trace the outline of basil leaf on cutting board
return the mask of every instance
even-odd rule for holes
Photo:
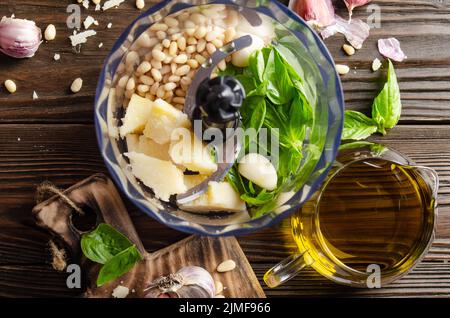
[[[121,276],[126,273],[133,268],[136,263],[142,259],[142,257],[136,247],[133,245],[122,251],[109,260],[100,270],[97,280],[97,286],[101,286],[108,282],[113,280]]]
[[[135,263],[142,259],[142,257],[134,244],[126,237],[121,233],[109,225],[101,222],[96,229],[88,233],[82,235],[81,242],[81,248],[84,255],[93,262],[103,264],[97,280],[97,285],[100,286],[122,275],[127,272],[133,267]]]
[[[83,234],[81,241],[81,248],[85,256],[92,261],[97,263],[104,264],[117,254],[133,245],[131,241],[118,231],[112,227],[104,223],[100,223],[96,229],[89,233]]]
[[[391,129],[397,124],[400,118],[402,108],[400,92],[399,86],[393,64],[389,59],[388,64],[387,81],[382,90],[373,102],[372,111],[372,116],[374,120],[378,125],[378,131],[383,134],[386,134],[385,128]]]
[[[372,119],[361,113],[356,111],[346,110],[344,117],[344,126],[342,136],[342,140],[359,140],[366,139],[378,130],[378,126]]]

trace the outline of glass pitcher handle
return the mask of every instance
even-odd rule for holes
[[[303,268],[312,264],[312,262],[308,262],[305,257],[306,252],[293,254],[282,261],[276,265],[266,272],[263,279],[268,287],[273,288],[277,287],[280,285],[296,276]]]
[[[432,183],[430,186],[432,190],[433,198],[436,199],[438,194],[439,186],[439,177],[437,172],[432,168],[424,166],[414,166],[414,169],[416,169],[419,171],[426,173],[430,178]]]

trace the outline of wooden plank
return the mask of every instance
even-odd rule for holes
[[[64,290],[65,275],[52,272],[49,268],[49,253],[46,246],[49,235],[35,226],[31,216],[31,209],[34,204],[34,189],[42,180],[51,180],[63,189],[98,171],[106,171],[103,162],[98,152],[92,125],[24,125],[6,124],[0,126],[0,235],[0,294],[6,296],[23,295],[28,296],[51,295],[72,296],[74,291]],[[362,292],[337,286],[311,270],[307,270],[288,284],[275,290],[264,289],[268,296],[349,295],[411,296],[418,295],[445,295],[450,287],[448,279],[448,263],[450,254],[450,126],[399,126],[391,131],[386,137],[375,138],[405,153],[418,163],[428,165],[436,169],[442,178],[439,199],[438,238],[424,262],[422,271],[412,273],[404,278],[408,283],[403,285],[402,280],[387,289]],[[289,220],[284,220],[281,224],[254,234],[240,237],[239,242],[261,281],[264,272],[285,257],[296,248],[290,235]],[[138,211],[129,201],[125,200],[128,210],[146,249],[150,251],[155,251],[178,241],[187,235],[168,228]],[[12,286],[31,286],[21,294],[21,290],[12,288]],[[23,274],[29,269],[28,275]]]
[[[40,122],[55,123],[92,123],[94,98],[96,83],[103,61],[114,42],[128,23],[139,15],[132,2],[126,2],[118,9],[100,13],[94,12],[92,7],[88,10],[82,9],[83,18],[90,14],[99,20],[98,35],[90,40],[83,47],[81,55],[73,53],[67,37],[71,34],[64,23],[68,15],[65,10],[70,1],[21,1],[20,5],[14,5],[10,1],[0,0],[0,16],[14,13],[19,17],[34,18],[43,29],[49,23],[54,23],[58,31],[56,40],[42,45],[35,57],[21,61],[0,56],[0,81],[11,77],[18,83],[19,91],[11,97],[2,87],[0,91],[0,104],[2,108],[0,115],[0,123]],[[431,0],[415,1],[376,1],[381,7],[381,28],[372,30],[371,35],[361,50],[351,57],[346,56],[341,48],[344,41],[341,36],[335,36],[325,41],[337,63],[344,63],[352,67],[352,72],[342,78],[347,107],[368,113],[372,102],[380,88],[379,80],[380,74],[371,72],[370,67],[373,58],[381,56],[377,53],[376,42],[379,38],[395,36],[401,41],[404,50],[409,58],[405,62],[396,64],[403,98],[404,109],[402,119],[402,123],[419,123],[423,122],[450,123],[450,33],[448,26],[450,19],[450,3]],[[68,89],[73,79],[79,76],[84,79],[84,86],[81,92],[75,95],[71,94]],[[365,19],[369,15],[364,8],[355,9],[355,16]],[[63,54],[59,62],[52,61],[54,52]],[[33,90],[38,92],[40,99],[35,101],[31,99]],[[342,16],[346,16],[346,9],[342,6],[338,11]],[[106,23],[113,21],[113,29],[105,29]],[[105,44],[100,50],[98,45],[100,41]]]

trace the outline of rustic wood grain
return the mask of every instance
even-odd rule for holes
[[[58,31],[56,41],[42,44],[34,58],[19,61],[0,55],[0,83],[10,77],[18,83],[18,93],[10,95],[0,86],[0,297],[34,297],[75,296],[77,291],[67,289],[65,282],[66,274],[51,269],[47,244],[49,237],[47,232],[36,227],[31,216],[35,187],[47,178],[63,189],[97,172],[107,172],[96,145],[93,124],[93,105],[96,81],[104,58],[125,26],[140,13],[134,7],[134,1],[127,1],[119,8],[100,14],[82,9],[83,18],[89,13],[99,20],[98,35],[84,45],[81,54],[74,54],[67,37],[71,34],[65,25],[67,5],[76,2],[69,0],[26,0],[20,1],[0,0],[0,16],[14,14],[18,17],[34,19],[43,30],[48,23],[55,24]],[[414,297],[450,296],[450,40],[450,2],[429,0],[374,0],[382,9],[382,28],[373,30],[364,47],[351,57],[346,57],[341,48],[344,41],[340,35],[325,41],[336,62],[348,64],[354,70],[342,78],[347,107],[368,113],[373,98],[380,87],[379,74],[370,72],[370,63],[377,56],[376,43],[378,38],[394,36],[400,40],[408,58],[404,63],[396,63],[404,107],[400,126],[389,132],[388,136],[374,138],[406,154],[418,163],[436,168],[440,176],[439,207],[437,238],[425,260],[411,273],[397,282],[380,290],[357,290],[332,284],[311,269],[307,269],[290,282],[274,290],[264,288],[267,296],[277,297],[288,296],[341,296],[391,296]],[[289,232],[289,222],[286,220],[274,227],[238,239],[261,283],[265,271],[290,253],[295,247]],[[178,241],[187,235],[168,228],[149,218],[125,200],[127,208],[146,249],[150,251],[158,250]],[[69,94],[68,89],[73,79],[80,76],[85,80],[83,90],[75,95]],[[364,7],[355,11],[355,17],[368,17]],[[31,97],[35,89],[41,98],[33,102]],[[53,53],[61,53],[61,61],[53,61]],[[107,22],[113,22],[112,29],[105,29]],[[345,9],[341,6],[338,12],[344,16]],[[104,43],[103,49],[97,48],[100,42]]]
[[[142,256],[142,260],[135,265],[132,270],[100,287],[95,284],[100,267],[82,256],[80,249],[80,242],[82,233],[72,221],[77,214],[61,197],[56,195],[40,203],[34,207],[32,213],[38,226],[47,230],[64,243],[69,256],[68,262],[79,264],[83,270],[86,283],[86,290],[79,290],[81,296],[91,298],[105,298],[112,297],[113,290],[119,285],[126,286],[132,292],[129,297],[145,297],[148,285],[156,279],[174,273],[186,266],[199,266],[206,269],[212,275],[215,280],[222,282],[226,288],[223,292],[223,296],[235,298],[265,298],[264,293],[247,259],[235,237],[223,237],[219,238],[191,236],[159,250],[150,253],[146,251],[138,235],[126,209],[112,181],[105,174],[95,174],[63,191],[67,198],[86,213],[90,210],[93,214],[95,222],[90,224],[92,228],[101,223],[106,223],[117,229],[128,238],[137,248]],[[236,269],[226,273],[220,273],[215,270],[219,264],[228,259],[236,260]]]

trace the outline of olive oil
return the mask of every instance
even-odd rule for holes
[[[338,171],[335,176],[328,181],[318,196],[309,202],[294,216],[292,221],[294,236],[309,265],[327,277],[348,276],[342,281],[357,281],[357,277],[348,277],[353,273],[368,273],[367,269],[374,264],[380,267],[381,273],[390,276],[397,276],[411,267],[412,263],[419,258],[429,242],[434,222],[434,200],[431,188],[422,175],[416,168],[398,165],[392,162],[379,158],[374,158],[357,161]]]

